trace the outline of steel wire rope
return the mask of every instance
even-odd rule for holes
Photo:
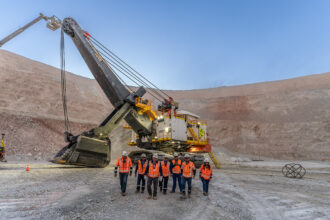
[[[142,86],[141,85],[127,75],[130,75],[121,68],[121,67],[116,64],[103,53],[101,52],[99,52],[110,66],[111,66],[120,72],[128,78],[134,83],[138,86]],[[148,93],[152,96],[159,101],[161,101],[158,96],[150,91],[150,89],[148,92],[148,87],[146,88]]]
[[[65,51],[64,36],[64,32],[62,28],[61,32],[60,47],[61,69],[61,89],[62,101],[64,116],[65,125],[65,129],[66,133],[69,132],[71,133],[70,128],[70,124],[67,110],[67,106],[66,87],[66,80],[65,61]]]
[[[154,95],[158,96],[158,98],[164,99],[166,98],[159,93],[158,93],[156,89],[152,88],[151,85],[149,85],[135,74],[131,71],[123,64],[106,51],[105,49],[101,47],[94,41],[91,42],[96,43],[95,46],[99,47],[101,50],[105,52],[101,54],[104,56],[106,56],[104,53],[106,53],[108,55],[107,58],[112,61],[113,65],[115,65],[121,69],[123,71],[124,71],[132,77],[134,78],[145,86],[149,91],[149,94],[151,90],[152,91]],[[100,50],[99,53],[101,53]],[[109,56],[111,57],[108,57]]]
[[[101,47],[102,47],[118,59],[123,63],[129,68],[137,74],[148,82],[165,95],[165,96],[170,97],[170,96],[163,91],[151,82],[141,74],[138,72],[124,61],[120,58],[114,53],[103,45],[103,44],[98,41],[93,37],[91,36],[90,38],[95,42]]]
[[[142,86],[138,83],[133,79],[129,76],[123,71],[116,66],[105,54],[99,51],[98,51],[102,56],[104,59],[109,65],[110,66],[120,72],[124,75],[134,83],[138,86]],[[160,97],[157,97],[153,94],[149,92],[149,94],[159,101],[162,101],[158,98]],[[119,75],[118,77],[120,78]],[[117,77],[117,74],[116,75]]]

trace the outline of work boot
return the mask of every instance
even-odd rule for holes
[[[206,196],[206,192],[203,192],[203,195]]]
[[[170,193],[174,193],[176,192],[172,190],[171,192],[170,190]]]
[[[142,195],[144,192],[144,190],[142,190],[141,193]]]
[[[183,191],[182,194],[180,198],[182,199],[186,199],[186,195]]]
[[[206,196],[208,196],[208,192],[206,192]]]
[[[188,198],[192,197],[191,196],[191,193],[188,193]]]
[[[122,196],[126,196],[126,192],[122,192]]]
[[[147,198],[147,199],[151,199],[152,197],[150,194]]]
[[[157,196],[155,196],[154,195],[153,200],[157,200]]]
[[[164,196],[166,193],[166,191],[163,191]]]
[[[141,192],[137,189],[135,192],[136,193],[137,193]]]

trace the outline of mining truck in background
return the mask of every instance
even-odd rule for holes
[[[85,30],[83,30],[73,18],[66,18],[62,21],[55,17],[46,17],[41,14],[40,17],[29,23],[35,23],[43,18],[48,21],[47,25],[50,29],[55,30],[60,27],[62,28],[61,49],[61,54],[64,49],[64,40],[63,33],[67,34],[72,40],[98,83],[115,109],[96,127],[90,130],[85,131],[78,135],[74,135],[66,131],[65,134],[65,139],[68,144],[56,154],[53,160],[53,163],[78,165],[92,167],[105,167],[110,163],[111,157],[111,141],[109,138],[110,133],[118,126],[120,126],[124,120],[127,123],[123,126],[132,131],[131,137],[127,144],[130,146],[137,146],[141,150],[133,151],[128,155],[136,162],[142,153],[146,153],[148,158],[157,151],[161,161],[166,153],[170,155],[177,151],[181,156],[186,153],[191,154],[192,161],[199,167],[202,163],[204,159],[203,153],[207,153],[211,152],[211,146],[209,142],[206,122],[200,120],[198,116],[192,113],[178,109],[178,103],[174,101],[172,97],[168,96],[165,92],[159,89],[152,88],[152,83],[140,74],[105,47]],[[132,77],[144,86],[136,87],[127,86],[118,73],[129,74],[128,78]],[[146,92],[161,102],[156,108],[151,101],[142,98]],[[4,43],[16,36],[28,27],[26,24],[21,31],[17,31],[10,35],[0,42]],[[62,95],[65,90],[62,78]],[[66,70],[62,68],[62,74]],[[66,106],[63,111],[66,113]],[[67,99],[64,97],[63,102]]]

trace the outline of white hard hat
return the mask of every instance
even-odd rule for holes
[[[204,161],[204,162],[209,163],[209,158],[205,158]]]
[[[174,153],[174,157],[177,157],[178,155],[178,153]]]
[[[153,158],[159,159],[158,158],[158,154],[153,154]]]
[[[122,156],[128,156],[127,152],[125,151],[123,151],[122,154]]]
[[[185,154],[184,158],[190,158],[190,155],[189,154]]]
[[[141,156],[142,157],[146,157],[146,154],[143,153]]]
[[[170,156],[165,154],[164,158],[170,158],[168,157]]]

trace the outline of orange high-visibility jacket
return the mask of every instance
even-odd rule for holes
[[[172,163],[172,167],[173,165],[172,169],[172,173],[176,174],[180,174],[181,172],[181,161],[179,158],[178,161],[175,161],[173,158]]]
[[[200,176],[206,180],[210,180],[211,177],[213,172],[213,169],[211,165],[209,165],[209,167],[204,166],[204,163],[200,168]]]
[[[165,163],[163,160],[161,163],[162,171],[163,178],[164,177],[168,177],[170,172],[170,163],[168,160],[166,165],[165,167]]]
[[[148,163],[147,159],[144,163],[142,167],[142,164],[140,159],[138,162],[138,174],[144,174]]]
[[[127,173],[129,172],[131,167],[132,167],[132,162],[130,158],[128,157],[127,157],[125,162],[123,161],[123,157],[121,157],[117,160],[116,167],[119,167],[119,173]]]
[[[183,177],[188,178],[192,177],[193,175],[193,171],[196,169],[194,163],[190,161],[187,163],[184,161],[182,164],[181,170],[182,168],[183,174],[182,172]]]
[[[148,173],[148,177],[155,178],[160,176],[160,172],[159,171],[160,167],[160,163],[158,161],[155,166],[154,166],[152,162],[150,160],[149,164],[148,169],[149,167]]]

